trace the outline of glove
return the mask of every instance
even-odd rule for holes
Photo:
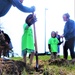
[[[35,6],[31,6],[32,12],[32,13],[35,12]]]
[[[29,25],[27,26],[30,26],[36,22],[37,20],[36,16],[32,14],[29,14],[27,17],[25,22]]]

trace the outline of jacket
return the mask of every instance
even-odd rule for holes
[[[64,34],[65,40],[68,40],[75,37],[75,22],[73,20],[69,19],[65,24],[64,29]]]
[[[4,16],[10,9],[12,5],[16,7],[23,12],[30,12],[28,13],[33,12],[34,12],[34,9],[32,7],[30,8],[27,7],[22,5],[23,4],[19,1],[21,0],[0,0],[0,17]]]

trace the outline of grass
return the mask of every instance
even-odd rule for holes
[[[24,58],[20,57],[13,57],[10,59],[15,60],[22,60]]]
[[[41,55],[43,56],[38,56],[38,59],[41,60],[49,60],[50,59],[50,55]],[[68,56],[68,60],[71,60],[71,58],[72,57]],[[63,56],[60,56],[60,58],[63,58]],[[36,60],[36,57],[34,57],[34,60]]]
[[[75,75],[75,65],[71,65],[71,64],[67,66],[61,65],[63,66],[53,65],[48,65],[48,62],[44,62],[43,64],[43,61],[48,61],[50,59],[50,55],[41,55],[43,56],[38,56],[38,59],[42,61],[42,62],[39,63],[39,66],[41,64],[45,65],[41,67],[45,70],[44,71],[42,74],[29,74],[25,71],[25,68],[22,75],[46,75],[48,74],[44,74],[48,72],[49,75]],[[23,60],[23,58],[21,57],[14,57],[10,59],[17,60]],[[71,58],[72,57],[68,56],[68,60],[71,60]],[[33,62],[34,63],[36,59],[36,57],[34,57]],[[63,56],[60,56],[60,58],[63,58]],[[36,73],[36,71],[34,72]]]
[[[39,58],[37,59],[42,60],[49,60],[50,59],[50,55],[41,55],[37,57]],[[13,57],[10,59],[15,60],[22,60],[24,58],[20,57]],[[71,58],[72,57],[68,56],[68,60],[71,60]],[[63,56],[60,56],[60,58],[63,58]],[[34,57],[34,60],[36,60],[36,57]]]

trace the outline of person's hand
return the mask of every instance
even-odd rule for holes
[[[63,39],[61,43],[65,42],[64,41]]]
[[[35,12],[35,6],[31,6],[32,12],[32,13]]]
[[[36,16],[32,14],[29,14],[27,17],[25,22],[29,25],[27,26],[30,26],[36,22],[37,20]]]
[[[63,38],[64,36],[65,35],[61,35],[60,38]]]

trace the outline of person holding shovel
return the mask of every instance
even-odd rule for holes
[[[0,17],[2,17],[6,15],[12,6],[16,7],[18,9],[23,12],[28,13],[36,12],[35,11],[35,6],[31,6],[30,8],[26,6],[22,5],[22,4],[24,0],[0,0]]]
[[[24,34],[23,32],[21,44],[22,44],[22,51],[23,59],[25,63],[26,66],[26,57],[27,53],[31,54],[30,57],[30,64],[32,64],[32,62],[34,55],[35,51],[34,53],[35,48],[34,44],[33,31],[31,25],[33,25],[37,20],[36,21],[36,16],[32,14],[30,14],[26,17],[25,24],[23,26]]]

